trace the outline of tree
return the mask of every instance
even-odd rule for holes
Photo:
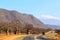
[[[59,34],[60,34],[60,29],[55,29],[55,32]]]
[[[24,29],[26,33],[27,35],[33,27],[33,25],[31,24],[26,24],[24,28]]]

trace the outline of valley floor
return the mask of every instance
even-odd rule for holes
[[[12,34],[10,35],[0,34],[0,40],[15,40],[17,38],[21,39],[22,38],[28,36],[32,36],[33,34],[32,35],[20,34],[21,35],[15,34],[17,35]],[[60,40],[60,36],[59,35],[57,36],[53,36],[55,35],[51,36],[48,36],[48,33],[46,36],[52,39],[54,38],[55,39]],[[34,35],[37,36],[39,35]]]

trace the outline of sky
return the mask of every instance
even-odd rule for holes
[[[60,0],[0,0],[0,8],[2,8],[10,10],[15,10],[22,13],[30,14],[34,16],[44,23],[47,24],[59,25],[60,23]]]

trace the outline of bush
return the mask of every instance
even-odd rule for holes
[[[55,32],[59,34],[60,34],[60,29],[56,29]]]

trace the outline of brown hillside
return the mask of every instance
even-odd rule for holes
[[[47,28],[49,27],[47,27],[39,20],[33,16],[31,15],[23,14],[13,10],[11,11],[12,10],[0,9],[0,23],[4,24],[5,23],[10,23],[10,22],[18,20],[20,22],[22,23],[20,24],[24,24],[23,25],[27,23],[32,24],[33,24],[34,27]]]

